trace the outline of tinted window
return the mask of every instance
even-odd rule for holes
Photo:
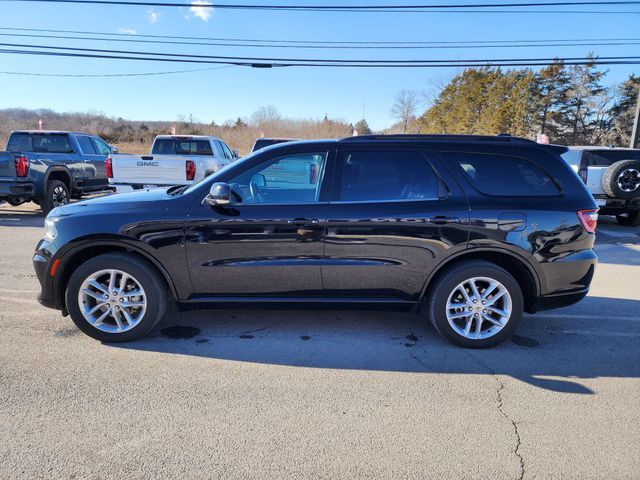
[[[154,142],[152,154],[183,155],[207,155],[212,156],[213,154],[209,140],[179,139],[158,139]]]
[[[227,145],[223,142],[220,142],[221,145],[224,153],[224,156],[228,159],[233,159],[233,156],[230,150]]]
[[[66,134],[19,134],[11,134],[9,143],[7,147],[9,151],[26,151],[40,153],[74,153]]]
[[[340,192],[340,201],[385,201],[435,199],[439,198],[440,182],[429,163],[420,153],[411,151],[359,151],[342,153],[342,174]]]
[[[257,139],[252,150],[252,151],[256,151],[265,147],[277,144],[291,142],[289,141],[293,141],[289,139],[274,139],[260,138],[262,139]]]
[[[88,155],[95,155],[96,153],[94,146],[90,138],[86,136],[77,136],[76,138],[79,144],[81,150],[83,154]]]
[[[446,152],[445,155],[460,166],[477,190],[488,195],[517,196],[552,196],[560,194],[558,187],[549,176],[539,166],[524,158],[515,156],[466,152]]]
[[[589,151],[587,154],[587,164],[590,166],[609,166],[619,161],[631,159],[636,160],[640,160],[640,150],[604,150],[602,151]]]
[[[326,161],[326,153],[301,153],[299,154],[292,154],[270,160],[240,175],[229,182],[238,201],[245,204],[302,204],[318,202],[320,192],[322,175]]]
[[[111,149],[108,144],[105,143],[105,142],[98,138],[94,138],[91,140],[93,140],[96,150],[97,151],[99,155],[105,156],[109,156],[111,153]]]

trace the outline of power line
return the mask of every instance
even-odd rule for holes
[[[429,45],[422,44],[416,45],[323,45],[307,44],[303,45],[252,43],[201,42],[166,40],[153,40],[117,38],[104,38],[92,36],[79,36],[32,34],[0,33],[4,37],[37,38],[72,40],[81,40],[115,42],[151,44],[162,44],[194,46],[250,47],[255,48],[283,48],[306,49],[367,49],[371,50],[398,49],[466,49],[489,48],[520,48],[543,47],[619,46],[640,45],[640,38],[627,41],[619,40],[582,41],[576,40],[569,40],[564,43],[548,43],[540,41],[520,42],[503,42],[493,43],[475,42],[471,43],[443,44],[434,41]]]
[[[224,66],[193,69],[166,71],[133,73],[95,74],[55,74],[32,72],[0,71],[0,74],[19,76],[52,77],[79,78],[96,78],[127,77],[136,77],[153,76],[177,74],[200,72],[207,71],[225,69],[234,67],[236,65],[224,65]]]
[[[75,34],[82,35],[96,35],[113,37],[167,39],[192,40],[208,40],[224,42],[241,42],[285,44],[314,44],[347,45],[416,45],[481,44],[491,43],[501,44],[541,42],[602,42],[625,41],[640,41],[640,38],[588,38],[566,39],[568,38],[509,40],[468,40],[446,41],[373,41],[368,40],[362,41],[296,40],[271,39],[206,37],[200,36],[179,36],[126,33],[119,33],[88,31],[48,29],[5,27],[0,27],[0,31],[14,31]]]
[[[423,64],[447,62],[464,62],[468,63],[475,62],[483,63],[500,62],[552,62],[555,58],[519,58],[497,59],[467,59],[447,60],[425,59],[407,59],[403,60],[389,59],[335,59],[256,57],[190,54],[167,52],[154,52],[125,50],[97,49],[74,47],[8,43],[0,43],[0,46],[22,48],[36,48],[48,50],[58,50],[78,52],[87,52],[105,54],[114,54],[134,56],[163,57],[215,60],[225,63],[243,62],[245,64],[264,63],[273,64],[271,63],[282,64],[288,63],[301,64],[311,63],[326,64],[383,64],[387,65],[400,64]],[[628,57],[599,57],[599,60],[617,60],[625,58],[640,59],[640,57]],[[566,61],[576,61],[583,60],[583,57],[567,57]]]
[[[200,8],[210,8],[234,10],[302,11],[358,12],[380,12],[384,13],[395,12],[443,11],[447,10],[458,11],[462,9],[476,10],[502,8],[514,9],[523,8],[595,6],[627,6],[640,5],[640,1],[624,0],[613,1],[607,0],[526,2],[504,2],[452,4],[376,5],[308,5],[256,4],[204,3],[195,5],[191,3],[184,3],[126,0],[5,0],[25,3],[31,2],[106,5],[133,6],[179,7],[190,8],[196,6]],[[640,12],[624,12],[628,13],[640,13]],[[492,13],[498,12],[492,9]],[[597,13],[609,13],[603,11]]]
[[[0,49],[0,53],[60,57],[88,58],[143,61],[236,65],[257,68],[296,67],[332,67],[355,68],[431,68],[454,67],[487,67],[518,66],[522,67],[535,66],[545,66],[557,61],[569,65],[640,65],[640,56],[627,56],[592,58],[501,59],[447,60],[424,60],[419,63],[409,63],[410,61],[402,61],[402,63],[392,63],[388,60],[383,63],[372,63],[372,61],[364,61],[360,63],[329,63],[325,60],[305,60],[305,62],[281,61],[275,61],[271,62],[261,61],[252,62],[247,60],[233,59],[226,60],[159,57],[150,57],[126,55],[108,55],[97,53],[79,53],[8,49]]]

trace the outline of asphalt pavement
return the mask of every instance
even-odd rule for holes
[[[638,479],[640,470],[640,229],[618,226],[606,216],[599,224],[597,249],[600,259],[590,296],[575,306],[526,317],[516,337],[495,349],[480,351],[461,350],[438,337],[426,320],[409,312],[382,310],[237,309],[183,310],[173,307],[149,337],[130,344],[104,345],[81,334],[69,319],[36,303],[38,283],[30,263],[34,248],[42,233],[43,217],[32,205],[13,207],[0,205],[0,474],[0,478],[319,478],[570,479]]]

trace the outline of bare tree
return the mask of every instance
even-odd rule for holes
[[[407,90],[403,89],[396,95],[393,107],[392,106],[391,115],[401,121],[403,126],[403,133],[406,133],[409,122],[415,117],[415,113],[419,103],[419,96],[417,92],[413,90]]]

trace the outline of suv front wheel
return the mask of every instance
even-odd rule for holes
[[[485,348],[495,346],[508,338],[516,331],[523,314],[523,296],[519,284],[511,274],[502,268],[490,262],[473,260],[456,265],[440,276],[430,296],[428,313],[431,321],[438,332],[448,340],[457,345],[468,348]]]
[[[66,303],[70,316],[78,328],[95,339],[106,342],[122,342],[134,340],[147,334],[159,321],[164,314],[167,303],[167,294],[163,280],[153,267],[139,257],[121,253],[109,253],[94,258],[81,265],[71,276],[66,291]]]

